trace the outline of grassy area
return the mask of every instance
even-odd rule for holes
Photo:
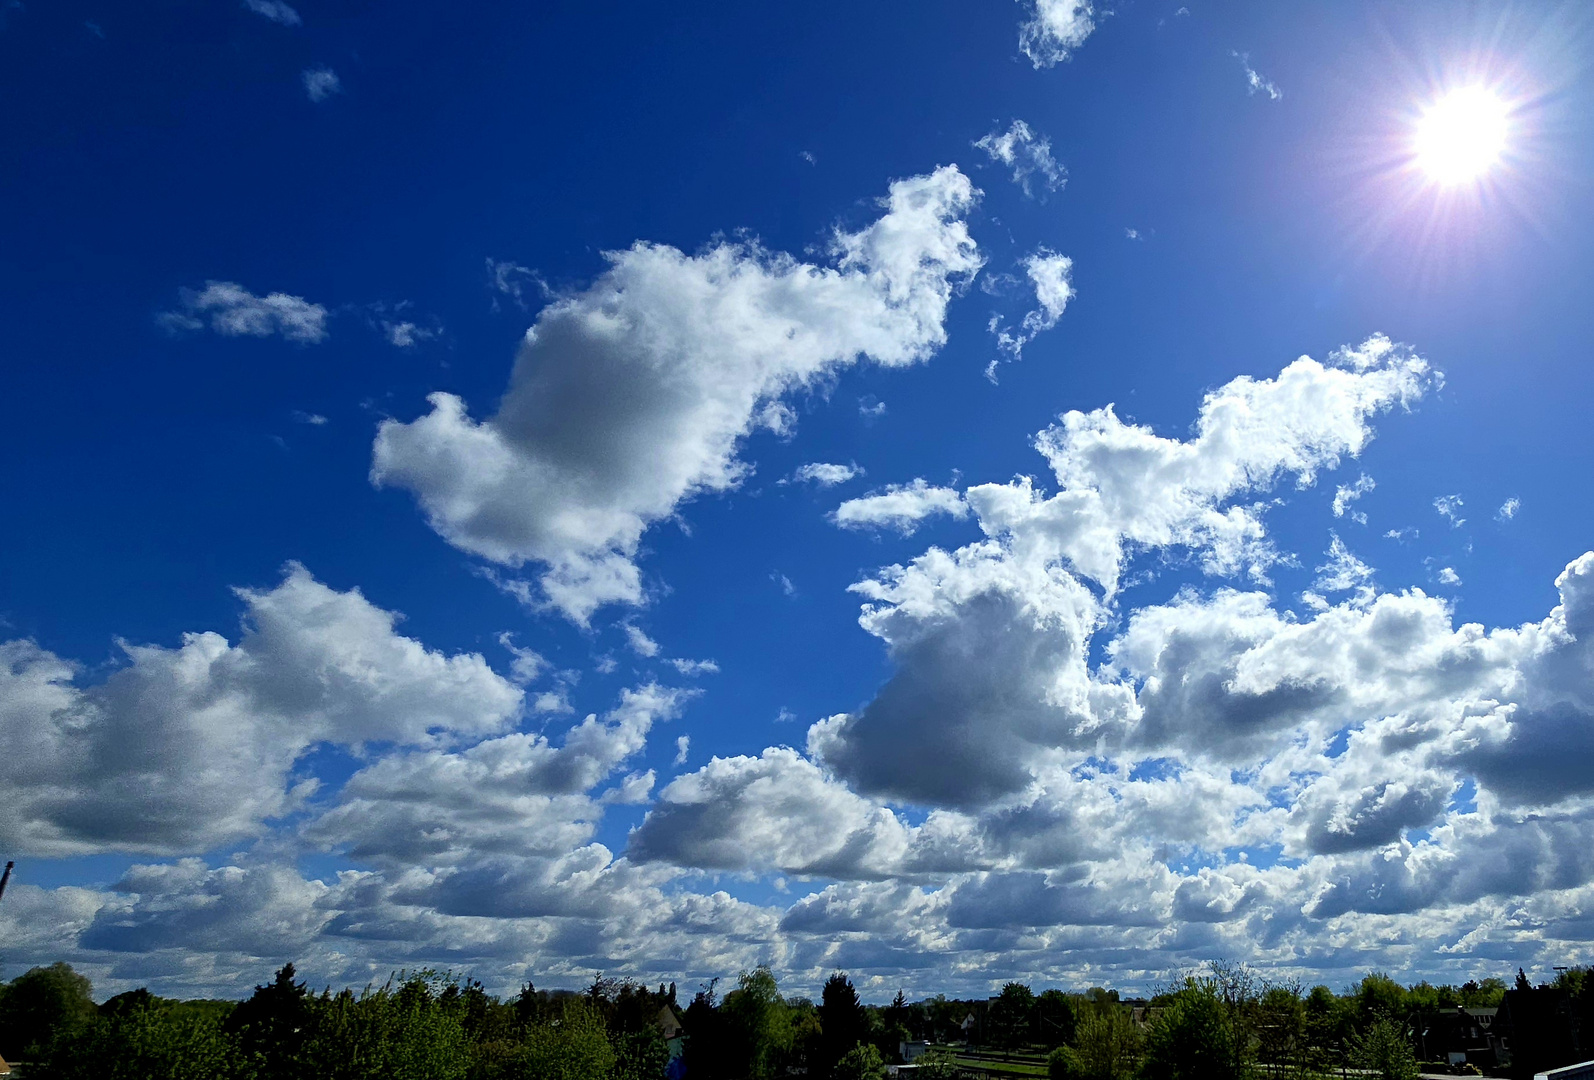
[[[1047,1076],[1047,1070],[1044,1052],[1018,1050],[1008,1053],[983,1048],[977,1049],[958,1046],[936,1047],[949,1054],[958,1066],[969,1071],[983,1072],[996,1077],[1004,1076],[1030,1078]]]

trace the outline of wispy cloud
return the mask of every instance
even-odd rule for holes
[[[1235,51],[1230,54],[1240,61],[1246,79],[1248,94],[1253,95],[1264,93],[1270,100],[1280,100],[1283,96],[1283,91],[1271,80],[1264,77],[1249,64],[1249,54]]]
[[[1332,501],[1332,513],[1335,518],[1348,516],[1354,521],[1363,525],[1367,524],[1366,513],[1350,510],[1349,505],[1377,487],[1375,481],[1364,473],[1352,484],[1338,486]]]
[[[1466,519],[1460,516],[1460,511],[1464,503],[1462,497],[1458,494],[1436,497],[1432,503],[1436,511],[1448,520],[1453,528],[1462,527]]]
[[[847,464],[812,462],[799,466],[793,473],[790,479],[796,482],[811,483],[821,487],[833,487],[863,474],[864,470],[855,464]],[[788,482],[782,479],[783,484]]]
[[[160,314],[157,321],[172,332],[197,331],[207,327],[220,335],[265,337],[279,334],[287,340],[302,344],[315,344],[327,339],[327,308],[300,297],[278,292],[260,296],[233,282],[209,281],[202,290],[180,289],[181,308]]]
[[[252,12],[285,26],[296,26],[301,24],[301,17],[295,9],[281,0],[243,0],[243,7]]]
[[[1513,520],[1520,508],[1520,500],[1514,496],[1507,499],[1500,507],[1496,514],[1496,520],[1503,522]]]
[[[990,132],[974,143],[975,147],[985,151],[993,161],[1009,167],[1012,171],[1012,179],[1028,196],[1035,197],[1033,181],[1038,182],[1044,192],[1059,190],[1066,182],[1066,171],[1053,157],[1049,138],[1035,132],[1022,120],[1015,119],[1006,132]]]
[[[341,80],[331,68],[319,67],[305,70],[302,74],[303,84],[310,101],[318,103],[342,91]]]

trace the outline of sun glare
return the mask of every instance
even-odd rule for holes
[[[1432,181],[1444,186],[1459,185],[1479,179],[1500,160],[1506,145],[1508,122],[1508,106],[1494,93],[1480,85],[1455,90],[1438,99],[1425,110],[1417,123],[1414,149],[1416,162]]]

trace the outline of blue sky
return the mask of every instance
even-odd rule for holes
[[[383,6],[256,1],[135,7],[8,2],[0,25],[0,312],[4,315],[0,593],[0,851],[20,865],[0,910],[1,974],[66,957],[108,991],[238,994],[284,960],[340,985],[423,963],[471,970],[493,987],[582,984],[594,971],[688,984],[767,961],[796,990],[846,967],[870,995],[980,992],[1015,976],[1043,985],[1144,987],[1214,955],[1337,985],[1370,968],[1444,980],[1587,961],[1594,883],[1594,510],[1588,502],[1593,144],[1588,16],[1575,5],[1023,3]],[[1471,87],[1505,110],[1499,160],[1453,184],[1415,153],[1429,109]]]

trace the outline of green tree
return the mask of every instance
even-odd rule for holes
[[[867,1040],[869,1029],[867,1017],[853,985],[845,973],[839,971],[832,974],[823,986],[819,1008],[821,1034],[816,1076],[823,1078],[831,1074],[843,1056],[860,1042]]]
[[[154,998],[145,992],[83,1029],[72,1040],[58,1040],[39,1073],[48,1080],[229,1080],[240,1072],[231,1043],[224,1036],[215,1013],[181,1009],[177,1003]]]
[[[1035,1007],[1035,998],[1029,986],[1015,981],[1005,984],[996,1000],[991,1004],[990,1019],[993,1036],[998,1045],[1007,1050],[1013,1049],[1028,1041]]]
[[[917,1080],[954,1080],[960,1075],[961,1071],[953,1055],[944,1050],[936,1049],[928,1051],[915,1062],[918,1067]]]
[[[1257,1006],[1256,1038],[1258,1059],[1274,1077],[1294,1071],[1303,1071],[1309,1066],[1306,1033],[1306,1010],[1299,984],[1294,982],[1270,986],[1264,990]]]
[[[731,1058],[737,1075],[752,1080],[768,1080],[782,1070],[785,1057],[792,1045],[792,1032],[785,1004],[779,993],[776,981],[768,965],[740,974],[737,989],[727,994],[721,1009],[725,1020],[723,1037],[729,1039]]]
[[[1236,1026],[1215,980],[1190,977],[1177,991],[1165,998],[1146,1036],[1142,1075],[1149,1080],[1234,1080],[1249,1075],[1250,1046],[1238,1044]]]
[[[291,1080],[299,1074],[305,1043],[310,1031],[312,999],[303,982],[295,982],[295,966],[290,961],[280,969],[271,983],[255,987],[253,994],[234,1009],[223,1024],[223,1029],[237,1047],[241,1063],[260,1080]]]
[[[36,967],[15,978],[0,991],[0,1055],[11,1061],[31,1061],[44,1057],[57,1040],[74,1038],[91,1024],[97,1015],[90,981],[62,961],[46,967]]]
[[[1077,1020],[1074,998],[1055,988],[1044,991],[1037,1000],[1035,1009],[1036,1033],[1049,1050],[1073,1044]]]
[[[1326,986],[1319,985],[1312,988],[1304,1001],[1305,1021],[1305,1036],[1310,1067],[1319,1072],[1327,1072],[1341,1065],[1345,1060],[1346,1041],[1353,1028],[1354,1003],[1338,997]]]
[[[1351,1039],[1350,1060],[1355,1067],[1372,1074],[1379,1080],[1416,1080],[1419,1071],[1415,1056],[1403,1026],[1385,1016],[1376,1019],[1357,1037]]]
[[[615,1068],[616,1058],[601,1017],[589,1003],[571,999],[555,1022],[536,1024],[528,1029],[519,1047],[511,1054],[503,1069],[493,1074],[493,1080],[603,1080]]]
[[[837,1063],[832,1074],[834,1080],[884,1080],[887,1074],[885,1066],[878,1049],[872,1044],[860,1042],[844,1054]]]
[[[1075,1041],[1072,1052],[1077,1063],[1077,1080],[1122,1080],[1133,1075],[1140,1057],[1142,1042],[1140,1033],[1133,1023],[1127,1008],[1105,997],[1082,1011],[1078,1019]]]

